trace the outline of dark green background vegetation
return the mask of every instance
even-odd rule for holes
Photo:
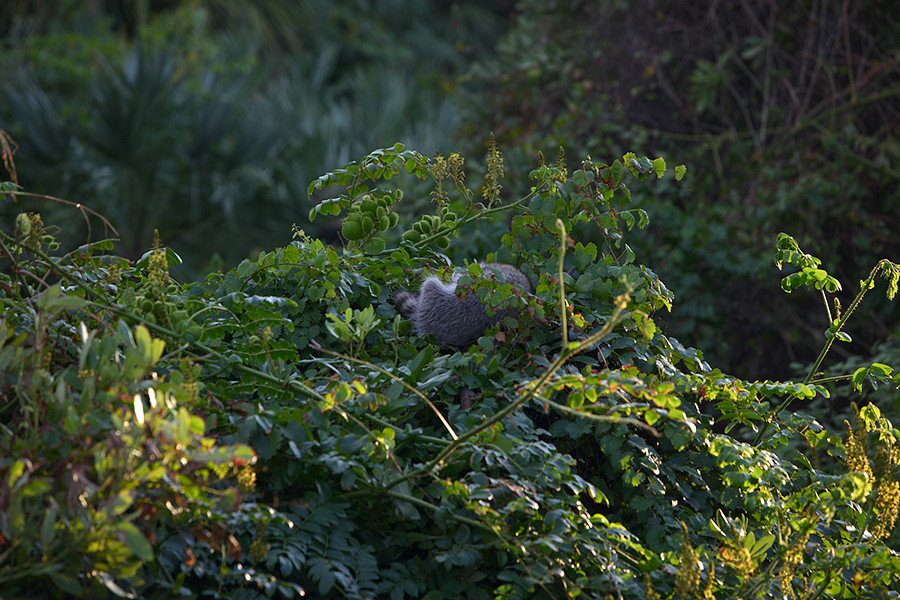
[[[0,493],[4,537],[39,511],[92,524],[62,535],[50,517],[29,523],[37,537],[0,558],[46,562],[42,585],[57,594],[83,589],[201,590],[219,566],[229,564],[220,593],[237,598],[245,575],[268,594],[304,587],[363,598],[375,593],[417,597],[430,590],[452,597],[456,575],[476,569],[473,589],[496,594],[507,563],[520,578],[550,568],[558,518],[569,530],[558,552],[575,557],[599,547],[611,579],[579,577],[579,558],[561,579],[586,590],[677,593],[667,578],[697,555],[708,568],[724,541],[708,523],[716,522],[749,553],[742,568],[727,560],[720,593],[772,591],[809,523],[754,515],[770,498],[794,516],[834,478],[835,496],[817,500],[823,548],[887,510],[862,501],[843,421],[854,422],[850,403],[873,401],[890,421],[900,422],[897,382],[854,389],[849,380],[824,381],[876,363],[900,367],[900,310],[878,290],[853,313],[851,341],[835,343],[818,377],[826,388],[754,387],[750,380],[803,380],[828,338],[829,319],[816,288],[781,293],[772,255],[777,233],[787,231],[844,286],[826,300],[845,312],[876,262],[900,257],[900,18],[892,1],[548,2],[303,1],[11,1],[0,12],[0,127],[18,146],[13,156],[21,194],[0,196],[6,248],[2,365],[3,472],[11,494]],[[603,355],[637,406],[673,382],[681,403],[666,407],[661,444],[621,424],[595,424],[526,407],[490,437],[476,438],[442,477],[416,488],[392,487],[395,503],[370,531],[361,524],[385,481],[419,472],[446,440],[426,406],[410,410],[385,376],[307,350],[310,341],[378,363],[436,399],[460,431],[471,430],[511,400],[516,382],[540,377],[561,340],[537,334],[495,363],[487,346],[452,356],[401,344],[405,330],[365,330],[366,319],[393,319],[388,293],[448,257],[456,265],[494,253],[528,268],[538,288],[541,327],[558,330],[553,283],[556,207],[532,200],[411,250],[399,236],[423,215],[468,214],[466,193],[437,193],[435,153],[463,152],[471,192],[478,198],[491,132],[504,155],[499,206],[528,196],[534,185],[571,185],[586,156],[611,165],[629,151],[688,166],[687,176],[614,188],[613,213],[593,206],[595,221],[567,216],[571,300],[594,327],[610,320],[621,269],[632,274],[637,291],[625,326]],[[340,218],[351,205],[318,204],[354,184],[339,167],[398,142],[422,154],[402,158],[412,171],[388,183],[377,176],[397,217],[368,251],[399,249],[388,269],[353,244],[341,255]],[[153,369],[166,373],[163,386],[190,412],[162,412],[145,433],[172,442],[155,450],[169,471],[153,470],[151,457],[135,465],[136,478],[120,481],[114,462],[148,442],[124,424],[114,397],[145,393]],[[41,291],[30,272],[50,284],[83,267],[106,286],[124,272],[119,294],[99,300],[76,284],[68,291],[83,300],[124,306],[131,318],[119,326],[112,308],[97,309],[90,334],[78,334],[79,302]],[[834,580],[857,568],[870,590],[879,577],[896,582],[892,538],[802,574],[837,598]],[[89,517],[66,514],[62,481],[41,473],[54,467],[106,480]],[[23,212],[40,213],[60,258],[37,236],[28,243],[28,266],[11,245]],[[542,505],[536,514],[512,505],[485,515],[480,496],[537,480],[542,483],[517,498]],[[517,531],[535,547],[516,555],[503,539],[463,529],[455,540],[446,533],[475,516],[488,531]],[[433,527],[434,539],[374,540],[403,518]],[[156,230],[170,251],[172,282],[147,257]],[[254,452],[258,481],[217,496],[201,489],[228,489]],[[749,450],[750,424],[775,415],[769,444]],[[104,566],[95,554],[58,557],[60,546],[108,543]],[[160,524],[150,511],[187,497],[183,520]],[[314,543],[337,542],[324,565],[325,549],[294,548],[298,519]],[[458,409],[457,391],[486,390],[476,414]],[[508,594],[560,594],[559,581],[528,584]],[[375,311],[344,332],[337,316],[372,305]],[[440,556],[444,572],[419,589],[429,554]],[[866,413],[870,435],[897,436],[890,423]],[[889,481],[897,465],[886,469],[873,444],[874,480]],[[105,238],[83,265],[66,252]],[[532,217],[544,228],[529,247],[521,227]],[[227,535],[245,552],[258,539],[250,575]],[[296,402],[327,398],[344,408],[295,408]],[[612,500],[600,511],[589,501],[591,485]],[[64,434],[48,442],[42,435],[51,422],[64,422]],[[783,526],[799,535],[756,546]],[[167,343],[160,357],[138,321]],[[690,470],[697,460],[720,470],[708,478]],[[398,563],[351,564],[394,552]],[[289,511],[277,507],[284,494],[305,500]],[[117,355],[127,357],[120,371],[98,369]],[[465,462],[485,460],[499,471],[467,469]],[[771,413],[786,398],[798,413]],[[84,564],[110,575],[83,578]],[[189,558],[201,545],[217,558]],[[610,379],[590,379],[589,387],[609,389]],[[553,388],[574,408],[570,387]],[[651,502],[638,493],[647,485],[659,493]],[[567,187],[567,210],[582,200]],[[588,513],[599,533],[577,524]],[[761,477],[763,463],[785,471]],[[0,583],[22,581],[0,569]],[[544,476],[567,482],[562,494]],[[864,507],[844,514],[849,497]]]
[[[23,184],[31,191],[86,198],[120,230],[126,255],[139,256],[160,224],[164,241],[186,257],[185,275],[194,275],[288,241],[291,222],[332,240],[334,226],[305,224],[307,183],[323,171],[398,140],[430,156],[435,150],[481,152],[487,131],[494,132],[507,157],[508,190],[521,191],[538,151],[553,157],[561,145],[571,157],[620,155],[628,150],[661,155],[692,167],[688,185],[634,198],[652,217],[651,229],[633,244],[641,259],[660,273],[684,302],[666,322],[673,333],[698,345],[732,371],[748,377],[786,377],[813,352],[822,323],[812,315],[817,299],[772,299],[767,293],[778,277],[766,254],[776,233],[789,228],[806,247],[815,248],[843,281],[856,281],[875,258],[900,254],[896,123],[900,120],[897,18],[890,2],[835,3],[801,2],[774,8],[762,2],[503,2],[487,7],[477,2],[107,2],[16,2],[2,15],[4,91],[0,120],[21,146],[16,156]],[[874,303],[846,356],[869,352],[875,343],[889,338],[898,312],[885,303]],[[467,242],[459,252],[473,258],[489,249],[494,231],[485,231],[476,245]],[[85,238],[73,225],[65,233],[72,241]]]

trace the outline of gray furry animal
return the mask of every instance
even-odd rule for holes
[[[426,279],[417,293],[401,289],[394,295],[393,302],[398,311],[405,317],[412,321],[417,335],[433,334],[438,344],[460,347],[465,347],[476,341],[488,328],[510,314],[511,310],[499,310],[489,317],[484,306],[475,293],[470,293],[462,297],[457,296],[456,291],[457,283],[461,275],[457,273],[453,275],[451,283],[444,283],[437,277],[433,276]],[[520,270],[510,265],[501,263],[481,263],[481,268],[487,277],[497,272],[504,282],[520,287],[524,292],[532,292],[530,282]]]

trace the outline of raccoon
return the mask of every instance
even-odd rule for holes
[[[459,298],[456,294],[457,282],[461,275],[455,273],[450,283],[445,283],[436,277],[429,277],[422,284],[418,293],[400,289],[393,297],[393,302],[400,314],[412,321],[417,335],[433,334],[438,344],[463,348],[470,345],[483,335],[486,329],[512,312],[504,309],[489,317],[484,306],[474,293]],[[498,271],[505,281],[520,288],[529,294],[532,290],[529,280],[520,270],[508,264],[496,263],[481,263],[482,270],[489,277],[493,271]]]

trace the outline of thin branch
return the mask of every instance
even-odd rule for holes
[[[348,356],[338,352],[333,351],[323,348],[317,344],[310,343],[310,346],[314,349],[321,352],[369,367],[377,371],[403,386],[416,395],[428,405],[436,415],[450,435],[453,440],[457,440],[458,436],[450,424],[437,407],[431,400],[420,391],[402,379],[380,366],[365,360]]]
[[[807,374],[802,383],[806,385],[810,384],[832,346],[838,332],[840,332],[872,285],[877,274],[885,264],[892,264],[888,259],[881,259],[871,271],[869,276],[862,284],[860,290],[837,324],[834,328],[830,327],[831,335],[827,339],[815,362]],[[772,420],[778,416],[793,401],[793,397],[789,395],[782,403],[769,413],[767,420],[763,424],[755,438],[754,445],[758,445],[762,440],[770,425]]]

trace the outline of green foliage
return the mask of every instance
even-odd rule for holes
[[[882,258],[900,257],[898,230],[898,141],[894,125],[900,117],[900,65],[896,60],[900,28],[891,3],[879,1],[848,5],[803,0],[782,6],[764,2],[698,3],[689,0],[571,3],[522,0],[510,31],[498,41],[498,53],[473,65],[463,85],[463,130],[471,147],[481,143],[482,132],[490,127],[502,144],[515,149],[504,164],[520,194],[526,192],[523,176],[537,152],[564,146],[575,156],[619,156],[627,149],[675,155],[691,168],[683,186],[665,184],[636,191],[635,202],[653,217],[646,234],[633,240],[634,252],[688,302],[680,302],[666,322],[672,334],[703,348],[717,363],[735,373],[764,378],[792,376],[791,363],[817,352],[821,342],[807,332],[819,329],[816,293],[787,298],[769,293],[776,278],[764,249],[786,227],[803,246],[814,248],[837,279],[848,282]],[[883,324],[897,322],[898,308],[878,298],[867,302],[857,323],[855,341],[845,351],[864,355],[887,333]]]
[[[179,371],[158,377],[165,343],[152,337],[145,326],[130,327],[123,321],[108,321],[102,329],[89,330],[84,321],[91,317],[90,302],[79,294],[63,294],[58,284],[32,296],[4,295],[5,318],[0,322],[0,359],[4,397],[3,458],[0,462],[3,551],[0,572],[5,597],[22,597],[36,593],[50,597],[64,593],[76,596],[100,594],[103,587],[115,595],[127,594],[144,581],[143,565],[158,558],[152,540],[172,535],[170,518],[175,511],[185,523],[192,518],[202,528],[204,510],[235,501],[236,491],[224,485],[232,465],[255,463],[255,452],[246,445],[221,446],[207,434],[204,420],[194,414],[197,392]]]
[[[259,78],[248,77],[248,58],[197,46],[185,55],[179,55],[161,43],[149,43],[112,54],[97,48],[85,58],[95,67],[84,78],[72,73],[52,73],[46,78],[42,54],[27,57],[4,92],[7,107],[0,118],[11,121],[9,130],[24,143],[17,157],[23,185],[30,190],[93,198],[92,207],[108,217],[104,222],[85,214],[88,236],[94,227],[109,237],[120,233],[127,244],[119,252],[134,259],[151,243],[153,231],[159,228],[185,255],[196,255],[202,243],[215,242],[231,262],[242,256],[230,254],[224,241],[241,229],[249,240],[264,238],[266,223],[245,218],[252,205],[257,212],[262,196],[274,192],[266,161],[278,150],[277,125],[262,109]],[[68,210],[44,197],[23,195],[19,199],[31,206],[43,200],[45,217],[54,218]],[[73,236],[86,237],[83,231],[73,227],[62,234],[71,245]],[[205,34],[201,23],[194,32],[199,39]],[[275,214],[285,209],[273,203],[270,210]]]
[[[83,198],[109,221],[102,222],[90,214],[58,233],[68,246],[96,234],[123,239],[118,252],[133,260],[150,244],[155,229],[186,259],[178,274],[191,277],[223,264],[231,266],[257,251],[290,241],[285,224],[308,210],[304,191],[309,181],[328,167],[399,138],[422,148],[437,148],[451,138],[457,116],[445,96],[452,74],[462,66],[462,52],[479,52],[497,26],[494,15],[475,3],[454,3],[453,11],[425,0],[346,5],[325,0],[274,0],[264,3],[226,2],[127,3],[114,8],[56,1],[35,13],[26,6],[12,7],[0,17],[0,65],[6,84],[0,96],[0,124],[21,144],[16,156],[23,186],[31,193]],[[18,200],[50,221],[69,217],[68,209],[52,198],[22,194]],[[329,222],[318,222],[319,232],[329,232]]]
[[[6,307],[0,349],[5,421],[0,437],[0,576],[12,598],[38,586],[52,594],[210,595],[223,598],[310,595],[327,598],[642,598],[891,597],[900,580],[900,559],[885,543],[897,511],[897,429],[874,407],[864,407],[845,441],[807,416],[787,410],[788,402],[826,397],[824,381],[747,382],[710,367],[701,352],[668,335],[657,319],[673,308],[673,296],[653,271],[637,262],[629,241],[648,221],[648,214],[627,204],[639,187],[670,183],[665,161],[627,153],[607,163],[587,159],[570,175],[563,160],[533,168],[528,192],[510,196],[499,148],[491,143],[481,189],[468,188],[461,156],[427,158],[396,144],[314,180],[310,191],[336,191],[312,212],[374,222],[370,231],[336,249],[295,230],[295,241],[192,284],[178,285],[167,276],[177,258],[157,241],[145,259],[133,265],[110,254],[106,242],[61,255],[48,249],[54,241],[8,225],[0,234],[0,297]],[[471,263],[459,279],[460,293],[471,293],[510,314],[467,349],[449,352],[416,337],[390,303],[391,293],[446,265],[441,239],[460,245],[476,222],[495,216],[508,217],[505,235],[487,259],[515,263],[531,278],[534,294],[520,294]],[[405,183],[433,185],[433,212],[405,221]],[[778,261],[820,265],[786,237],[778,240]],[[865,373],[884,383],[894,370],[880,362]],[[74,474],[86,481],[73,497],[64,493]],[[389,214],[396,214],[396,228],[374,226]],[[600,243],[577,241],[572,232],[587,232]],[[875,269],[893,277],[896,265]]]

